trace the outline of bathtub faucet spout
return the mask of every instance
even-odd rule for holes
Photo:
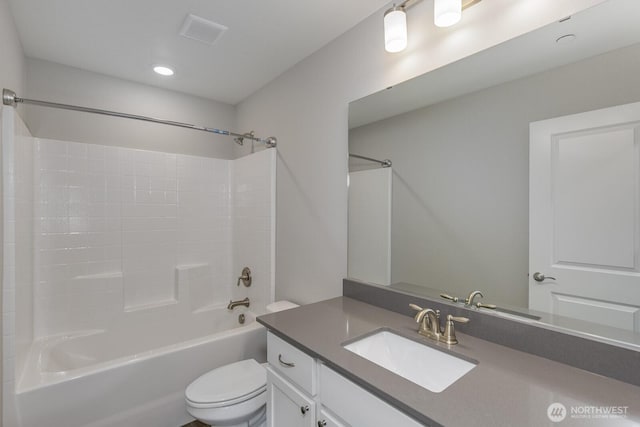
[[[246,299],[240,300],[235,301],[231,300],[228,305],[227,308],[229,310],[233,310],[235,307],[240,306],[250,307],[250,302],[248,296]]]

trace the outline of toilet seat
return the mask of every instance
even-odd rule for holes
[[[252,359],[248,359],[230,364],[213,370],[203,375],[191,383],[184,392],[188,405],[197,408],[216,408],[229,406],[241,403],[251,399],[266,391],[266,372],[265,368]]]
[[[202,403],[193,401],[186,397],[187,404],[192,407],[197,408],[205,409],[210,408],[216,408],[225,407],[238,404],[252,399],[257,396],[258,396],[266,391],[266,384],[264,387],[248,394],[237,398],[225,401],[215,402]]]

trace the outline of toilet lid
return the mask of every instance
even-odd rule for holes
[[[266,383],[266,369],[253,359],[249,359],[233,363],[213,370],[201,376],[188,386],[185,393],[187,399],[193,403],[202,404],[207,404],[224,402],[236,400],[242,397],[260,392],[265,389]]]

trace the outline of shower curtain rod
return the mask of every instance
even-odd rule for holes
[[[225,130],[166,120],[150,117],[92,108],[37,100],[22,98],[18,97],[14,91],[4,88],[2,95],[4,105],[15,106],[19,103],[29,104],[41,106],[76,111],[132,119],[180,127],[222,135],[235,137],[234,140],[242,146],[244,138],[250,140],[263,143],[269,148],[277,146],[277,140],[275,137],[261,138],[254,136],[253,132],[249,133],[241,134]]]
[[[349,157],[352,157],[356,158],[370,161],[378,163],[380,163],[383,168],[390,167],[392,166],[392,162],[388,159],[380,160],[355,154],[353,154],[349,153]]]

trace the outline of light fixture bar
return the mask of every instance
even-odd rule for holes
[[[462,9],[463,10],[464,10],[478,3],[483,0],[469,0],[465,2],[463,0]]]
[[[405,0],[397,5],[394,3],[392,7],[386,10],[383,17],[385,46],[385,51],[392,53],[402,52],[406,47],[408,42],[406,9],[422,0]],[[434,24],[439,27],[449,27],[459,22],[462,16],[462,11],[480,2],[482,0],[434,0]]]

